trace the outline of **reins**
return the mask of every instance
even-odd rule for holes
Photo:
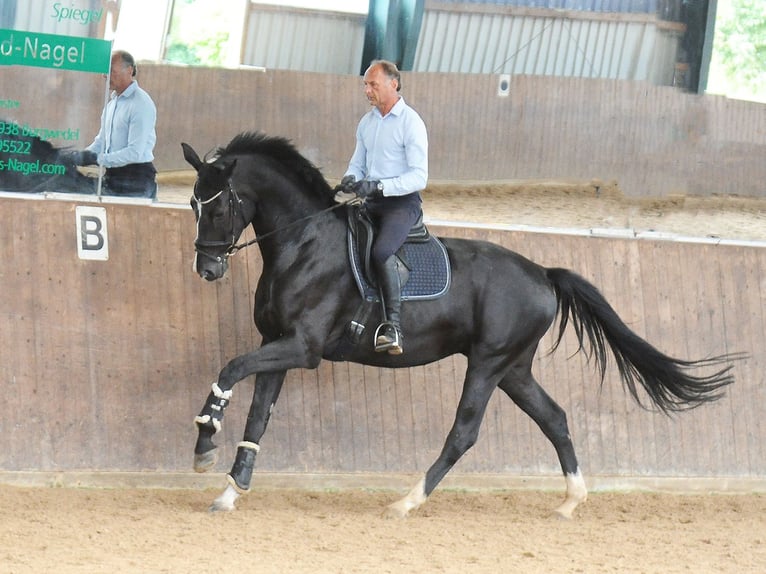
[[[250,245],[255,244],[272,235],[285,230],[300,223],[322,215],[345,205],[344,203],[339,203],[320,211],[298,219],[284,226],[258,236],[248,241],[232,246],[228,252],[229,255],[232,255],[238,251]]]
[[[234,216],[233,209],[231,210],[232,224],[232,240],[226,253],[226,257],[232,255],[248,246],[258,243],[272,235],[283,231],[303,222],[322,215],[345,205],[345,203],[338,203],[318,212],[300,218],[291,222],[284,226],[258,236],[248,241],[239,244],[235,244],[233,232],[234,226]],[[229,180],[227,187],[222,189],[211,197],[203,201],[196,197],[196,193],[192,194],[194,199],[200,206],[208,204],[220,197],[226,190],[231,194],[230,202],[239,206],[237,210],[244,221],[244,217],[242,211],[242,201]],[[211,244],[195,241],[195,250],[200,253],[215,260],[220,260],[220,257],[215,257],[203,251],[200,247],[206,247],[217,246]],[[247,225],[250,222],[243,222]]]

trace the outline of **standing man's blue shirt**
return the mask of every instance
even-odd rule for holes
[[[402,196],[425,189],[428,177],[428,141],[426,127],[419,115],[400,98],[385,117],[375,106],[361,118],[357,128],[355,149],[345,175],[353,175],[358,179],[380,180],[384,184],[383,196]]]
[[[150,96],[134,82],[119,95],[113,95],[102,112],[101,121],[101,128],[94,141],[87,149],[98,154],[98,163],[106,168],[120,167],[125,165],[152,162],[154,158],[153,151],[156,141],[156,107]]]

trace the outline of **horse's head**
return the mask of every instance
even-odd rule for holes
[[[233,252],[239,236],[252,219],[254,206],[240,198],[232,184],[232,177],[236,164],[236,158],[226,159],[217,158],[210,162],[203,162],[198,155],[188,144],[182,143],[184,156],[187,161],[198,173],[191,202],[197,224],[197,234],[195,240],[195,249],[194,270],[204,279],[212,281],[223,277],[228,267],[228,258]]]
[[[256,240],[244,244],[258,243],[262,252],[277,253],[289,239],[303,232],[309,219],[339,206],[332,201],[334,193],[318,168],[300,154],[286,138],[268,136],[259,132],[243,132],[233,138],[227,146],[216,149],[211,158],[203,161],[188,144],[182,144],[185,159],[198,172],[192,203],[197,221],[195,271],[204,278],[211,281],[222,277],[226,271],[228,256],[240,248],[236,243],[244,228],[253,223],[257,235]],[[272,237],[265,246],[260,240],[266,237]],[[345,222],[342,215],[336,212],[340,220]],[[280,240],[276,241],[277,234],[283,234]]]

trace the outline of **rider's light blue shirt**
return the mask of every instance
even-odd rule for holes
[[[345,175],[354,175],[357,180],[366,179],[382,181],[384,186],[384,196],[400,196],[420,191],[426,188],[428,176],[428,141],[426,127],[420,116],[400,97],[389,113],[384,117],[375,106],[362,117],[356,130],[356,146]]]
[[[130,164],[153,162],[153,149],[156,142],[156,107],[150,96],[134,82],[119,95],[113,94],[103,111],[101,117],[101,128],[95,139],[87,149],[98,153],[98,163],[108,168],[124,166]]]

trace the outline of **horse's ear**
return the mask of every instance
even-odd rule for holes
[[[203,163],[197,154],[190,145],[182,142],[181,144],[183,151],[184,158],[197,172]]]

